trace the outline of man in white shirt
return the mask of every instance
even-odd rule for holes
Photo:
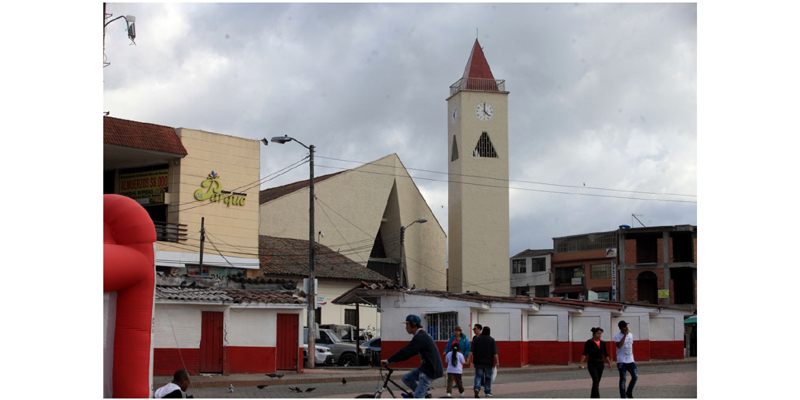
[[[633,356],[633,336],[625,321],[620,321],[618,324],[620,331],[613,337],[616,344],[617,366],[620,376],[619,386],[621,398],[633,398],[632,392],[638,379],[638,371]],[[626,392],[626,378],[627,372],[631,372],[631,380]]]

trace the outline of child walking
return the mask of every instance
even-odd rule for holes
[[[459,344],[453,344],[450,352],[446,354],[445,359],[447,366],[447,377],[446,388],[447,392],[446,396],[451,397],[454,379],[456,383],[462,398],[464,395],[464,388],[462,382],[463,364],[465,361],[464,355],[459,350]]]

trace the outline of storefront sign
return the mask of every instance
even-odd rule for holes
[[[219,180],[220,176],[213,171],[208,176],[201,184],[202,187],[208,189],[198,189],[194,194],[195,198],[200,201],[208,200],[212,202],[220,202],[226,204],[228,207],[232,205],[237,206],[244,206],[247,193],[240,193],[222,190],[221,184]]]
[[[669,298],[669,290],[658,290],[658,298]]]
[[[606,251],[606,257],[609,258],[615,258],[617,255],[617,249],[615,248],[607,248]]]
[[[615,261],[611,261],[611,283],[612,281],[611,299],[612,301],[616,301],[616,295],[617,281],[616,272],[617,268]]]
[[[135,199],[140,203],[164,203],[164,194],[168,185],[168,169],[120,174],[120,182],[119,194],[125,196]]]

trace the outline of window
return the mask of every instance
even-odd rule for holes
[[[582,279],[580,283],[573,283],[573,278],[582,278],[582,267],[579,266],[575,267],[569,267],[555,268],[555,282],[556,286],[569,286],[575,284],[582,284]]]
[[[550,297],[550,289],[549,285],[539,285],[535,286],[535,297]]]
[[[452,156],[451,161],[454,161],[458,159],[459,157],[456,138],[454,135],[453,141],[452,152]]]
[[[546,259],[543,257],[539,258],[531,258],[532,264],[531,272],[542,272],[546,271]]]
[[[356,321],[356,310],[352,309],[345,309],[344,319],[344,323],[350,325],[357,326]]]
[[[483,132],[473,152],[473,157],[485,157],[496,158],[498,157],[492,144],[487,132]]]
[[[448,341],[457,323],[457,312],[446,312],[442,313],[426,314],[427,333],[436,341]]]
[[[617,237],[616,232],[605,232],[585,235],[554,239],[554,249],[556,253],[572,252],[577,251],[596,250],[617,247]]]
[[[524,259],[515,259],[517,260],[512,260],[512,273],[525,273],[526,271],[526,260]]]
[[[591,279],[602,279],[611,278],[611,264],[592,264],[591,267]]]

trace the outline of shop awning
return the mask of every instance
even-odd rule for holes
[[[611,286],[602,286],[598,287],[595,287],[591,288],[592,291],[597,292],[610,292],[612,288]]]
[[[557,288],[550,293],[554,294],[577,293],[584,291],[582,286],[569,286],[567,287],[561,287]]]

